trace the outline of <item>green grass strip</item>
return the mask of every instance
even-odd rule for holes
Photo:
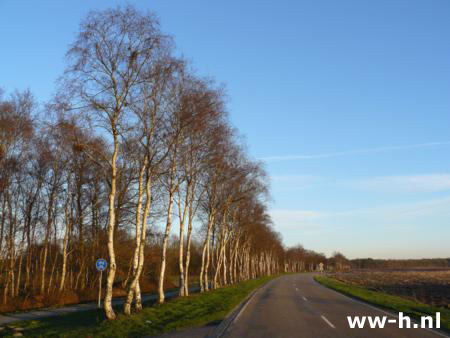
[[[432,316],[434,319],[436,312],[440,312],[441,316],[441,329],[448,331],[450,331],[450,310],[444,308],[432,306],[416,301],[388,294],[382,292],[369,290],[365,288],[348,284],[335,279],[323,276],[315,276],[314,279],[318,282],[325,286],[344,294],[364,301],[397,312],[401,312],[417,319],[423,316]]]
[[[144,335],[153,335],[187,328],[219,323],[227,314],[231,310],[250,294],[253,290],[275,277],[264,277],[204,293],[199,293],[186,297],[175,298],[161,305],[144,303],[144,309],[140,312],[131,316],[119,315],[115,321],[106,321],[102,310],[95,310],[70,314],[38,320],[14,323],[8,326],[24,328],[23,336],[40,337],[140,337]],[[1,334],[12,336],[13,331],[6,329]],[[118,307],[116,313],[122,311],[122,307]]]

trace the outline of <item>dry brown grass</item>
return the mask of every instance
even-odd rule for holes
[[[359,270],[343,273],[336,273],[331,276],[352,285],[362,286],[375,291],[380,291],[407,298],[420,301],[427,304],[446,308],[450,308],[450,270],[415,270],[397,271],[375,270]]]
[[[8,304],[0,304],[0,314],[18,311],[24,311],[50,307],[79,304],[80,303],[96,301],[98,296],[98,289],[86,289],[83,291],[77,291],[67,290],[61,293],[56,290],[44,295],[34,295],[30,294],[22,295],[13,299]],[[141,289],[142,293],[157,292],[157,284],[144,280],[141,284]],[[119,286],[113,289],[113,297],[122,297],[126,296],[126,290]],[[164,286],[165,290],[173,289],[177,286],[168,279],[168,276]],[[104,288],[103,290],[103,298],[104,296]]]

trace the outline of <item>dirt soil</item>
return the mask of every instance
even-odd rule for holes
[[[377,270],[359,270],[332,274],[332,277],[347,283],[368,288],[375,291],[380,291],[419,301],[427,304],[446,308],[450,308],[450,269],[445,270],[399,270],[395,271]]]

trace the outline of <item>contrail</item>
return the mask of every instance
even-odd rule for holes
[[[443,142],[433,142],[417,144],[412,145],[392,146],[379,147],[373,148],[369,148],[328,153],[319,154],[303,155],[272,156],[259,158],[260,160],[269,161],[279,161],[302,160],[328,158],[362,154],[373,153],[388,151],[403,150],[423,148],[437,146],[446,145],[450,145],[450,141],[445,141]]]

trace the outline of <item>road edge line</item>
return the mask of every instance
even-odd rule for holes
[[[397,318],[399,318],[398,313],[395,313],[394,310],[389,309],[381,307],[364,300],[338,291],[332,288],[322,284],[313,278],[315,276],[312,276],[312,280],[317,284],[323,288],[330,290],[354,302],[368,307],[390,316]],[[450,337],[450,336],[447,332],[440,329],[420,328],[443,337]],[[411,320],[411,323],[421,323],[416,318],[409,316]]]
[[[274,281],[283,276],[279,276],[260,286],[254,290],[242,301],[232,309],[229,313],[213,331],[206,336],[206,338],[218,338],[223,336],[227,330],[235,321],[244,310],[247,305],[251,300],[256,293],[266,287],[267,287]]]

